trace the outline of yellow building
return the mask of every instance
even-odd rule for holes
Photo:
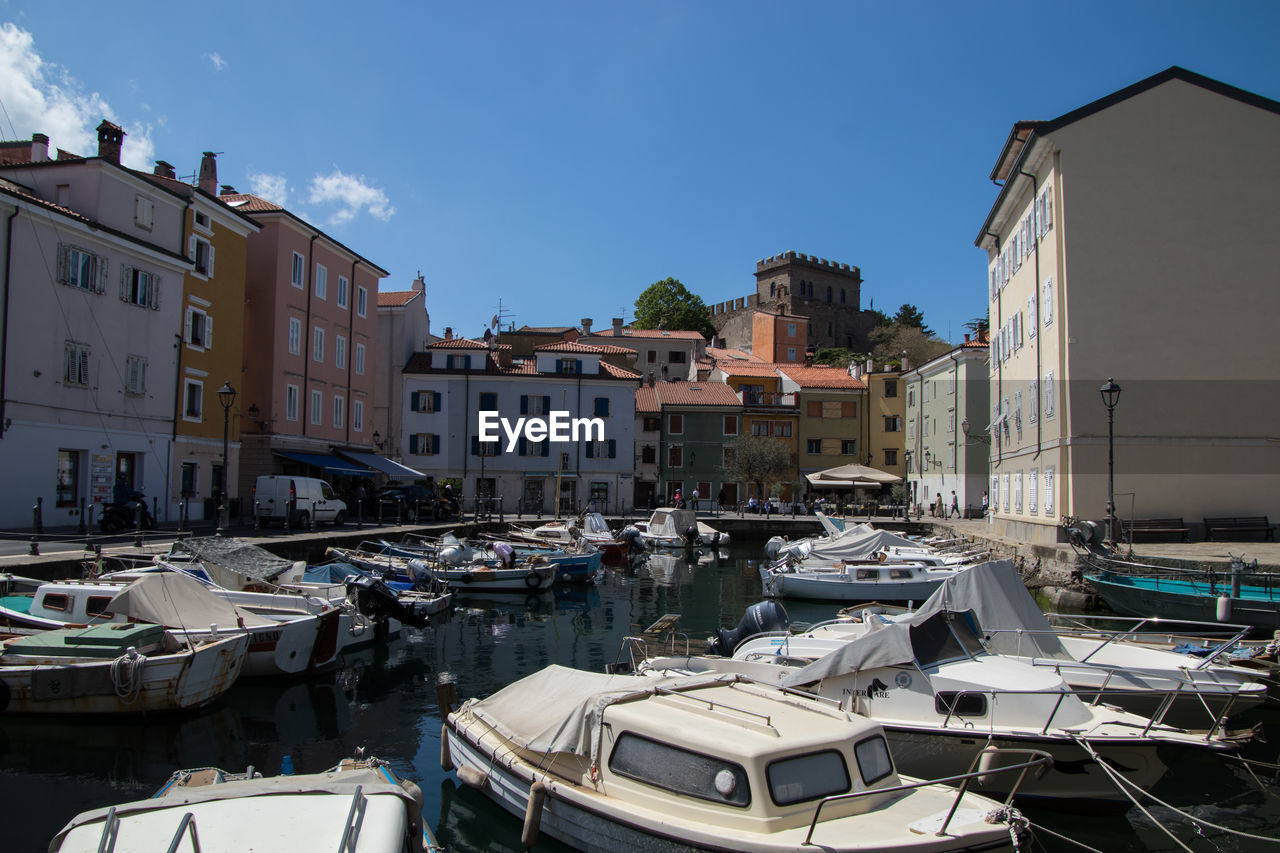
[[[1002,187],[974,242],[989,257],[991,486],[994,533],[1032,542],[1058,541],[1062,516],[1105,520],[1110,490],[1121,518],[1181,517],[1194,528],[1205,516],[1280,515],[1280,396],[1275,393],[1280,288],[1274,283],[1280,263],[1280,211],[1271,190],[1280,185],[1280,103],[1175,67],[1049,121],[1015,123],[990,174]],[[1108,414],[1099,390],[1111,377],[1123,389],[1114,413],[1114,440],[1108,438]],[[1110,487],[1108,451],[1114,447],[1114,487]]]
[[[742,436],[771,437],[783,443],[789,453],[790,469],[777,484],[777,496],[786,503],[799,495],[800,480],[798,469],[798,410],[795,393],[782,391],[782,378],[775,364],[744,360],[728,359],[717,362],[709,377],[710,381],[727,383],[734,391],[743,405]],[[757,494],[755,484],[747,483],[745,499],[770,497]]]
[[[854,378],[844,369],[829,366],[780,364],[776,366],[782,378],[781,391],[796,394],[798,467],[803,493],[810,491],[811,484],[807,476],[829,468],[863,462],[863,424],[867,411],[867,390],[864,382]]]
[[[895,369],[874,370],[874,365],[869,358],[863,365],[855,363],[851,368],[852,374],[866,384],[868,413],[864,426],[865,434],[863,462],[870,466],[906,479],[905,392],[900,371]]]

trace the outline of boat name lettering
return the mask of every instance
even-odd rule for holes
[[[252,639],[256,642],[262,642],[266,641],[273,642],[278,642],[282,633],[281,629],[262,632],[253,632]]]
[[[846,696],[860,696],[869,700],[874,698],[887,699],[889,686],[883,682],[877,677],[866,688],[846,688],[841,692]]]
[[[507,439],[505,452],[513,452],[521,435],[529,442],[540,443],[546,439],[555,442],[600,441],[605,440],[603,419],[598,417],[592,418],[571,418],[569,411],[551,411],[549,417],[518,417],[514,423],[492,410],[478,411],[478,440],[484,443],[501,442],[500,427]]]

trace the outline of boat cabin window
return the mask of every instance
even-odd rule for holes
[[[895,580],[908,580],[912,578],[912,571],[908,568],[892,568],[890,571],[890,579]]]
[[[976,616],[972,610],[960,612],[954,612],[950,614],[952,618],[950,623],[953,631],[966,650],[972,655],[982,654],[986,651],[983,643]]]
[[[42,599],[42,607],[47,610],[60,611],[67,611],[69,608],[69,598],[67,594],[61,593],[46,593]]]
[[[624,732],[617,741],[609,760],[610,769],[619,775],[671,791],[714,802],[745,808],[750,804],[750,791],[746,772],[740,765],[645,738],[630,732]]]
[[[650,520],[650,526],[656,528],[664,525],[668,517],[666,513],[655,512]]]
[[[987,713],[987,697],[982,693],[947,691],[940,691],[935,696],[935,711],[941,716],[974,717],[984,717]]]
[[[879,569],[858,569],[856,573],[856,579],[859,581],[877,581],[879,578]]]
[[[925,621],[910,628],[911,643],[917,663],[922,667],[968,657],[966,648],[957,638],[944,614],[936,613]]]
[[[101,615],[106,611],[111,600],[111,596],[90,596],[86,603],[86,615],[91,616]]]
[[[887,743],[882,735],[876,735],[856,743],[854,748],[855,756],[864,784],[869,786],[891,774],[894,770]]]
[[[770,763],[766,772],[772,798],[776,805],[787,805],[819,799],[834,794],[848,793],[851,786],[848,772],[843,755],[834,749],[822,752],[788,758]]]

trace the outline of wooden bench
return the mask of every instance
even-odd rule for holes
[[[1147,536],[1179,535],[1182,541],[1187,541],[1190,530],[1185,524],[1182,518],[1152,518],[1150,519],[1133,519],[1128,522],[1129,528],[1133,541],[1139,541],[1140,537],[1145,541]]]
[[[1235,517],[1204,518],[1206,542],[1212,540],[1215,531],[1219,531],[1234,534],[1246,533],[1251,534],[1261,534],[1263,538],[1275,541],[1275,525],[1271,525],[1267,516],[1243,516]]]

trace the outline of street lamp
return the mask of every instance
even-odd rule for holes
[[[238,393],[227,380],[217,393],[218,399],[224,410],[224,432],[223,437],[221,506],[219,510],[219,520],[216,532],[218,536],[224,535],[228,520],[227,514],[228,508],[227,493],[229,480],[228,457],[229,423],[229,413]]]
[[[991,439],[989,434],[973,435],[970,434],[971,424],[967,417],[961,421],[961,429],[967,443],[975,443],[990,444]]]
[[[1102,401],[1108,412],[1108,498],[1106,507],[1108,527],[1108,539],[1113,545],[1116,541],[1115,535],[1114,474],[1114,411],[1117,405],[1122,388],[1109,377],[1107,381],[1100,389],[1100,394]]]

